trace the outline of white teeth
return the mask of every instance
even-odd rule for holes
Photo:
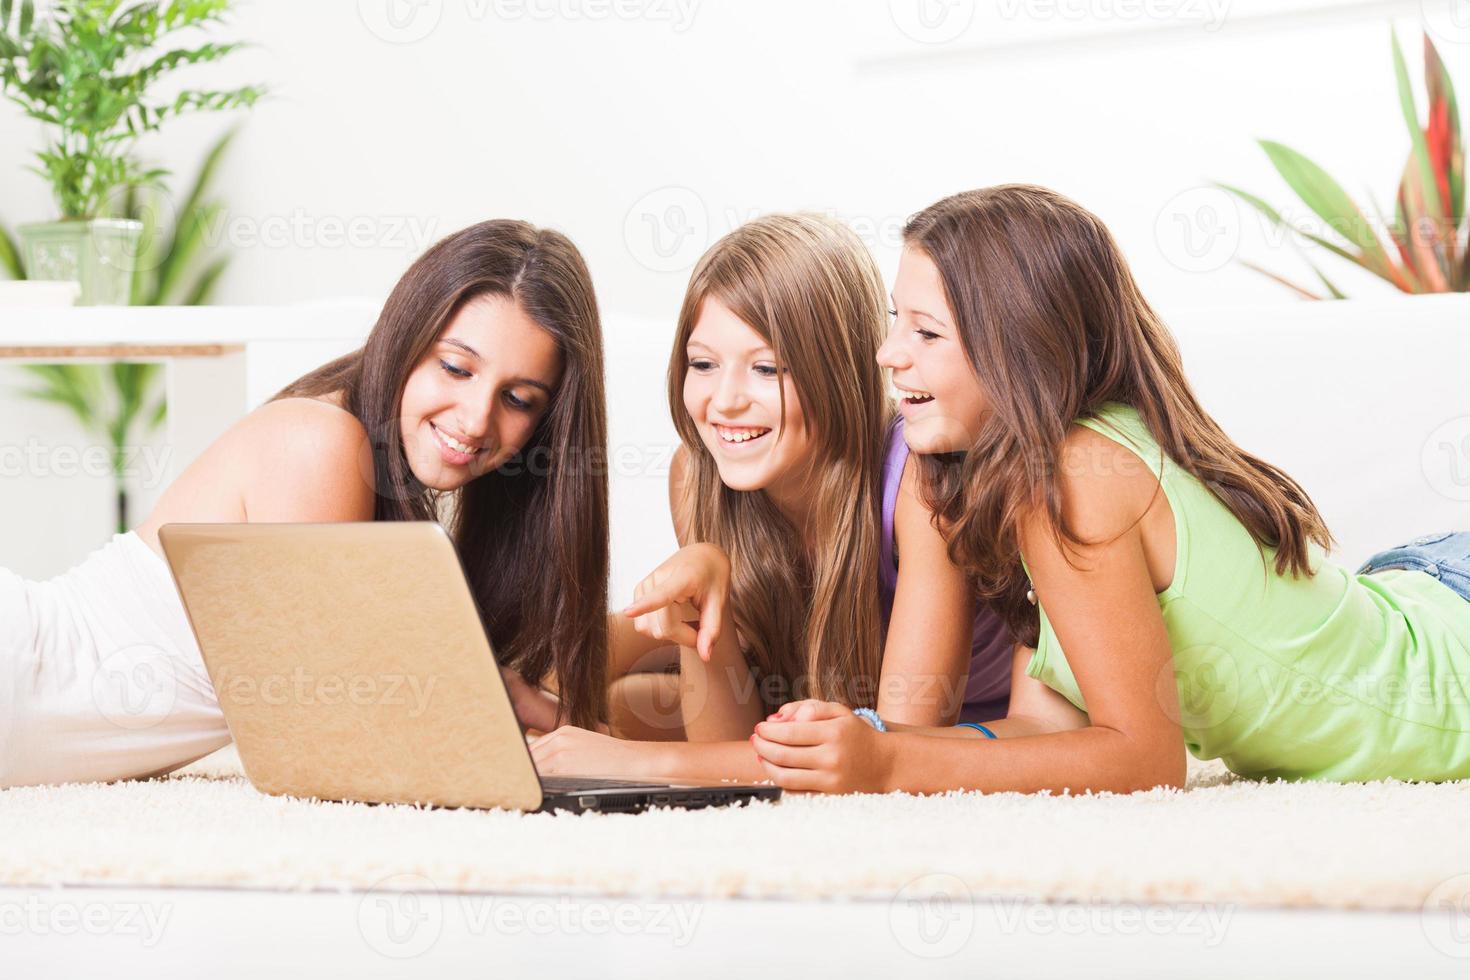
[[[742,443],[761,436],[768,433],[771,429],[745,430],[737,432],[729,430],[716,426],[717,433],[722,440],[731,443]]]
[[[473,455],[479,451],[479,447],[473,447],[459,441],[451,437],[435,426],[434,431],[444,444],[450,448],[460,453],[468,455]]]

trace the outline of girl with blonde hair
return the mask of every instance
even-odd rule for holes
[[[670,473],[670,507],[681,550],[638,585],[636,602],[614,619],[610,678],[615,680],[613,731],[641,736],[635,741],[568,727],[539,739],[533,751],[543,772],[699,778],[763,776],[748,744],[754,724],[788,699],[811,695],[881,711],[916,724],[953,723],[964,708],[989,718],[1004,713],[1012,645],[994,614],[978,611],[964,573],[952,564],[916,490],[915,475],[875,357],[887,324],[881,277],[863,243],[841,222],[814,214],[776,214],[748,222],[719,241],[697,264],[678,318],[668,375],[670,407],[682,444]],[[637,709],[639,681],[677,691],[679,709],[673,731],[658,732]]]

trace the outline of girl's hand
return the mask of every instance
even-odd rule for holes
[[[843,705],[827,702],[808,701],[785,705],[772,719],[758,724],[751,743],[771,779],[786,790],[834,793],[888,792],[891,784],[893,735],[878,732]],[[790,709],[791,720],[776,720]]]
[[[651,763],[650,744],[619,739],[609,735],[572,726],[563,726],[536,739],[531,745],[532,756],[538,772],[543,775],[603,776],[641,778],[649,774]]]
[[[730,584],[730,563],[723,551],[713,544],[697,543],[680,550],[639,583],[635,590],[635,601],[623,610],[623,615],[633,619],[635,629],[645,636],[696,649],[700,658],[707,662],[722,631]]]
[[[765,720],[770,721],[814,721],[840,717],[853,714],[850,708],[835,702],[828,702],[810,699],[788,702]]]

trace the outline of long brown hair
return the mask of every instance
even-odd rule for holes
[[[341,395],[343,406],[363,423],[372,444],[377,520],[433,520],[444,514],[498,658],[536,684],[554,670],[566,719],[588,727],[604,716],[609,545],[606,412],[600,318],[589,272],[575,245],[560,233],[509,219],[479,223],[444,238],[419,258],[395,286],[363,348],[328,364],[288,386],[276,398]],[[404,384],[458,311],[467,303],[482,296],[508,297],[555,339],[564,360],[563,376],[546,412],[522,451],[498,470],[476,478],[455,493],[450,507],[415,479],[404,453],[399,420]]]
[[[767,703],[807,695],[871,706],[875,698],[882,653],[877,577],[881,520],[881,466],[891,412],[876,356],[887,322],[882,278],[862,241],[841,222],[816,214],[777,214],[754,219],[722,238],[701,259],[692,276],[678,319],[669,372],[669,399],[674,422],[692,461],[686,486],[694,539],[719,544],[731,558],[733,618]],[[726,487],[683,402],[688,343],[705,298],[715,298],[768,342],[780,367],[789,370],[814,441],[811,493],[816,561],[808,561],[802,535],[763,491],[740,492]]]
[[[1172,336],[1142,295],[1112,235],[1097,217],[1061,194],[1032,185],[1004,185],[952,195],[921,211],[905,225],[904,240],[935,262],[969,363],[991,407],[975,443],[963,453],[924,457],[921,483],[955,561],[975,575],[982,596],[990,600],[1020,640],[1034,646],[1038,630],[1037,608],[1026,600],[1027,580],[1019,561],[1017,525],[1022,514],[1043,506],[1058,543],[1084,544],[1063,517],[1058,484],[1062,444],[1074,420],[1092,415],[1108,401],[1134,406],[1168,458],[1201,481],[1244,526],[1261,548],[1275,548],[1275,574],[1310,575],[1308,543],[1330,547],[1328,528],[1307,493],[1287,474],[1236,446],[1196,401]]]

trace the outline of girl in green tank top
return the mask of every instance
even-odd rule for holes
[[[988,726],[937,730],[889,726],[830,703],[789,704],[758,728],[753,744],[773,780],[788,788],[834,791],[1053,790],[1127,791],[1184,784],[1186,751],[1247,776],[1354,781],[1390,778],[1433,781],[1470,778],[1470,533],[1431,535],[1375,557],[1355,574],[1325,557],[1332,538],[1309,496],[1291,477],[1235,445],[1196,402],[1170,335],[1140,294],[1123,258],[1101,221],[1063,196],[1035,186],[1007,185],[948,197],[912,218],[894,290],[894,325],[879,356],[900,392],[909,447],[924,460],[925,491],[954,555],[1019,638],[1009,716]]]

